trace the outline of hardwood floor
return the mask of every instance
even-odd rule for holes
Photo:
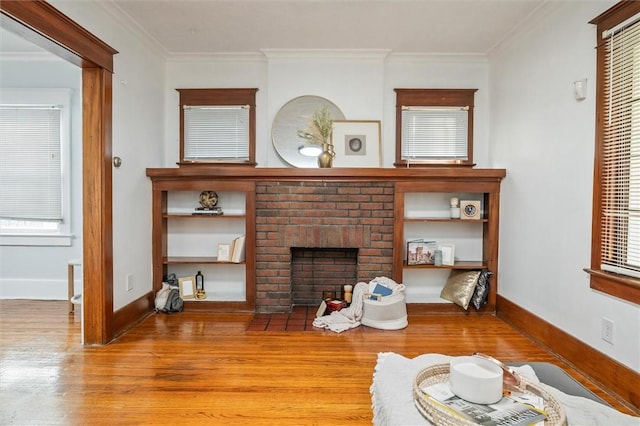
[[[372,415],[369,389],[378,352],[391,351],[411,358],[426,353],[465,355],[478,351],[492,355],[504,361],[546,361],[560,366],[603,399],[625,413],[634,412],[598,388],[584,376],[494,316],[428,315],[410,317],[408,328],[398,331],[384,331],[361,327],[341,334],[329,332],[266,332],[246,331],[251,315],[228,315],[193,312],[153,315],[114,343],[100,347],[84,347],[80,342],[80,313],[68,315],[65,301],[1,301],[0,308],[0,425],[225,424],[296,424],[371,424]]]

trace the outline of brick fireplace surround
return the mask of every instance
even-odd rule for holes
[[[356,272],[357,281],[367,282],[378,276],[391,276],[393,256],[394,203],[394,186],[393,182],[337,181],[256,181],[256,312],[288,312],[292,306],[292,252],[293,248],[326,249],[357,249]],[[343,266],[326,263],[322,265],[324,275],[340,275]]]

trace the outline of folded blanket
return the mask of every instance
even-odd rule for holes
[[[410,359],[394,353],[380,353],[374,371],[372,385],[370,389],[372,399],[373,419],[373,425],[423,425],[431,423],[420,414],[413,401],[413,382],[419,371],[431,365],[449,362],[451,357],[439,354],[426,354]],[[566,413],[569,425],[589,426],[593,425],[640,426],[640,418],[626,415],[612,408],[586,398],[569,395],[547,385],[540,384],[561,403]],[[519,374],[535,383],[539,383],[534,371],[529,365],[513,368]]]
[[[364,295],[368,292],[369,286],[367,283],[361,282],[356,284],[353,290],[352,302],[350,306],[339,311],[334,311],[329,315],[316,318],[313,322],[313,327],[324,328],[339,333],[352,328],[358,327],[362,318],[363,312]]]

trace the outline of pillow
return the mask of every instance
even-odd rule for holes
[[[481,271],[466,271],[452,270],[447,281],[439,296],[443,299],[448,300],[460,306],[467,311],[468,306],[477,284]]]
[[[478,311],[487,302],[488,296],[490,286],[489,281],[491,274],[493,273],[487,270],[483,270],[480,274],[475,290],[470,302]]]

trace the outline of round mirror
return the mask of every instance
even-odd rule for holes
[[[309,141],[297,135],[299,131],[304,131],[309,128],[312,116],[317,111],[324,107],[328,108],[332,120],[345,120],[344,115],[336,105],[324,98],[316,96],[300,96],[289,101],[279,110],[274,119],[272,126],[272,143],[277,153],[285,162],[294,167],[309,168],[318,167],[317,157],[320,152],[312,148],[321,148],[317,145],[309,145]]]

